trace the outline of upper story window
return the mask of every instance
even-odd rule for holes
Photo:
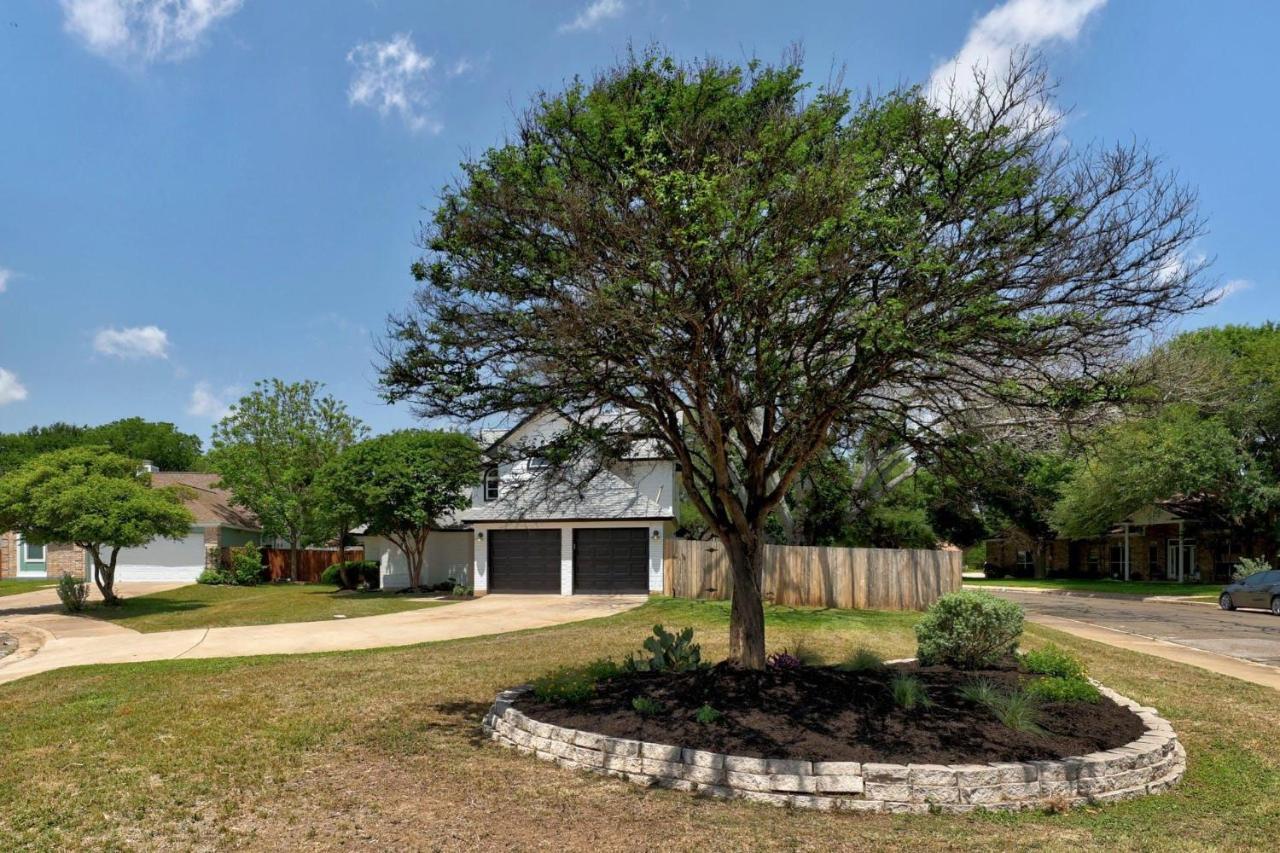
[[[492,467],[485,470],[484,481],[484,497],[486,501],[491,501],[495,500],[499,497],[500,487],[500,479],[497,467]]]

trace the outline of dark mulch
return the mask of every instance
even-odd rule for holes
[[[975,677],[987,678],[1008,690],[1029,678],[1015,668],[969,672],[907,664],[870,672],[846,672],[824,666],[788,670],[745,671],[725,664],[682,674],[634,673],[600,682],[595,697],[573,707],[544,703],[527,694],[516,706],[534,719],[607,735],[689,747],[742,756],[900,763],[977,763],[1062,758],[1120,746],[1140,737],[1145,729],[1137,715],[1104,698],[1098,703],[1051,703],[1040,705],[1038,722],[1044,734],[1017,731],[1002,724],[988,708],[962,700],[957,690]],[[904,670],[918,675],[934,705],[906,712],[895,704],[889,685],[893,672]],[[648,696],[665,706],[664,714],[645,719],[632,708],[633,697]],[[725,715],[715,724],[699,724],[693,714],[706,702]]]

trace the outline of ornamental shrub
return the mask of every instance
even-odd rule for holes
[[[891,680],[891,690],[895,704],[907,711],[931,707],[933,703],[920,679],[913,675],[902,673],[896,673]]]
[[[205,568],[200,574],[197,579],[197,583],[208,585],[229,585],[233,583],[231,576],[220,568]]]
[[[1084,679],[1087,673],[1085,665],[1080,659],[1053,644],[1049,644],[1041,649],[1030,651],[1022,655],[1022,662],[1028,671],[1037,674],[1068,679]]]
[[[322,572],[319,579],[319,583],[327,585],[332,585],[341,587],[343,583],[340,572],[340,564],[332,564],[325,568]]]
[[[57,589],[58,598],[69,612],[79,612],[83,610],[87,601],[89,593],[89,586],[87,582],[80,578],[65,573],[61,576]]]
[[[1033,680],[1025,688],[1026,695],[1035,700],[1043,702],[1079,702],[1096,703],[1101,700],[1101,694],[1094,685],[1082,677],[1045,676]]]
[[[1002,658],[1015,652],[1023,627],[1023,612],[1021,607],[985,592],[963,590],[945,595],[934,604],[915,628],[918,642],[917,656],[924,665],[947,664],[960,669],[979,669],[992,666]]]
[[[578,704],[593,696],[595,688],[594,682],[583,668],[564,667],[533,680],[531,685],[534,696],[541,701],[563,704]]]
[[[649,697],[643,696],[639,696],[632,699],[632,708],[639,714],[644,717],[652,717],[665,713],[666,708],[662,703]]]
[[[768,655],[766,662],[768,668],[778,670],[785,670],[798,669],[804,665],[798,656],[790,653],[785,649],[779,652]]]
[[[251,542],[243,546],[232,549],[230,574],[235,584],[243,586],[255,586],[262,582],[265,576],[265,568],[262,562],[261,552],[256,544]]]

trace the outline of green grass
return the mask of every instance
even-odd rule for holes
[[[335,586],[315,584],[267,584],[254,587],[220,586],[194,584],[162,592],[127,598],[120,607],[108,607],[96,602],[85,611],[87,615],[111,621],[144,633],[184,629],[334,620],[338,616],[352,618],[377,615],[450,603],[408,596],[391,592],[361,592],[339,591]]]
[[[43,578],[25,579],[10,578],[0,580],[0,597],[36,591],[40,589],[56,586],[56,582]]]
[[[963,585],[978,588],[986,586],[1019,587],[1041,589],[1055,589],[1086,592],[1100,592],[1147,596],[1183,596],[1216,598],[1223,584],[1202,584],[1150,581],[1115,581],[1107,579],[1012,579],[966,579]]]
[[[1190,770],[1183,783],[1165,796],[1053,815],[1043,813],[900,816],[786,810],[747,802],[720,802],[570,771],[491,745],[478,724],[496,692],[559,666],[583,665],[603,655],[619,659],[639,644],[656,621],[670,628],[692,625],[709,661],[725,655],[727,606],[660,599],[618,616],[552,628],[420,646],[312,656],[170,661],[60,670],[0,687],[0,849],[47,850],[156,849],[382,849],[418,845],[447,850],[504,849],[936,849],[1147,850],[1274,849],[1274,828],[1280,824],[1280,692],[1031,626],[1026,646],[1052,642],[1082,657],[1098,679],[1170,718],[1188,750]],[[914,615],[769,608],[770,652],[804,639],[833,661],[861,645],[892,659],[912,653]]]

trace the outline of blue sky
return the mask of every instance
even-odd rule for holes
[[[923,82],[955,60],[1000,63],[1015,43],[1034,42],[1048,57],[1073,142],[1143,139],[1199,191],[1210,232],[1197,246],[1228,295],[1189,324],[1280,320],[1276,140],[1280,135],[1274,36],[1280,29],[1280,5],[1241,2],[1046,0],[998,2],[779,2],[626,0],[436,3],[361,0],[297,3],[244,0],[5,0],[0,15],[0,432],[61,420],[92,424],[132,415],[173,422],[204,437],[227,403],[257,378],[318,379],[378,432],[414,423],[408,412],[377,399],[374,343],[388,314],[408,304],[416,226],[465,155],[499,142],[532,92],[609,65],[631,44],[661,43],[681,57],[778,58],[791,43],[801,43],[815,81],[842,66],[848,85],[882,91],[904,81]]]

